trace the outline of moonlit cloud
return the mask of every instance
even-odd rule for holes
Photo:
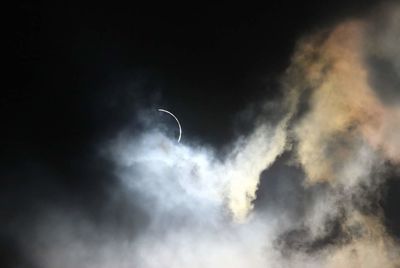
[[[160,130],[151,128],[136,136],[123,131],[101,150],[116,166],[114,171],[118,180],[112,192],[138,207],[144,213],[146,220],[134,235],[115,235],[114,229],[107,230],[70,211],[49,211],[38,220],[35,234],[26,235],[27,250],[34,261],[44,268],[95,267],[103,268],[135,267],[139,268],[180,267],[327,267],[383,267],[394,268],[400,266],[400,245],[385,228],[377,201],[382,192],[388,168],[400,165],[400,93],[392,88],[400,81],[400,47],[395,44],[399,37],[400,6],[395,5],[383,9],[377,17],[344,21],[330,28],[303,38],[298,45],[282,82],[285,97],[280,106],[281,120],[275,124],[262,119],[262,114],[253,119],[258,123],[249,135],[241,137],[231,144],[227,153],[220,158],[213,149],[202,145],[182,142],[178,143]],[[278,162],[283,153],[290,155],[290,164],[304,170],[304,181],[300,184],[309,198],[299,204],[303,209],[295,222],[283,212],[291,208],[279,205],[279,209],[266,211],[253,209],[262,172]],[[393,83],[384,83],[380,68],[372,58],[380,59],[393,68]],[[386,25],[383,31],[376,31],[381,22]],[[288,196],[278,196],[283,202]],[[132,213],[128,205],[125,214]]]

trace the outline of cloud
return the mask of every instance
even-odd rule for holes
[[[38,219],[35,232],[22,238],[32,259],[42,267],[147,267],[346,267],[400,267],[399,242],[389,235],[382,220],[382,212],[377,204],[381,196],[389,167],[400,164],[400,107],[399,96],[382,75],[381,65],[369,57],[383,58],[393,66],[393,80],[398,79],[399,48],[392,44],[398,33],[399,9],[398,4],[391,9],[383,8],[385,30],[378,33],[380,19],[349,20],[304,38],[299,43],[282,82],[285,98],[280,105],[281,121],[269,122],[264,114],[256,115],[254,129],[230,145],[228,150],[222,157],[211,148],[195,143],[179,143],[169,138],[165,131],[146,125],[147,130],[135,135],[124,131],[102,149],[106,156],[114,162],[117,181],[110,192],[139,208],[145,215],[133,214],[131,220],[136,223],[138,218],[146,218],[139,228],[132,224],[132,235],[125,229],[126,236],[118,232],[119,224],[106,228],[78,213],[60,210],[49,210]],[[271,190],[270,197],[257,200],[257,195],[268,194],[268,183],[273,181],[273,176],[285,178]],[[117,202],[110,199],[109,208],[114,208]],[[124,213],[133,213],[129,206],[125,206]],[[144,122],[148,121],[148,113],[142,112]],[[291,188],[295,197],[282,190]],[[294,201],[298,210],[292,214]],[[113,215],[106,210],[104,217]],[[264,187],[259,188],[261,178]],[[281,169],[292,170],[285,173]]]

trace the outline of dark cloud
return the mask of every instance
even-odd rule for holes
[[[400,34],[399,7],[393,2],[387,2],[378,7],[372,15],[367,30],[365,50],[365,59],[367,63],[369,72],[369,79],[371,86],[382,100],[389,105],[398,105],[400,82],[400,57],[398,49],[396,45],[400,40]]]

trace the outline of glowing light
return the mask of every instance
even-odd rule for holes
[[[178,142],[180,142],[182,134],[182,129],[179,121],[176,116],[172,113],[164,109],[158,109],[158,111],[166,113],[172,116],[176,121],[178,125],[179,129],[179,133]]]

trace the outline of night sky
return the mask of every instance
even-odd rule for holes
[[[36,244],[27,248],[23,236],[34,233],[42,215],[48,215],[54,210],[77,213],[97,227],[97,232],[112,233],[116,238],[136,237],[151,220],[140,208],[142,200],[137,196],[115,198],[114,189],[119,185],[115,170],[118,164],[104,156],[103,150],[123,131],[135,137],[147,131],[154,123],[142,122],[143,112],[157,122],[171,119],[157,113],[156,108],[164,108],[173,112],[179,119],[183,129],[182,144],[210,148],[221,158],[239,136],[250,134],[255,126],[254,115],[260,112],[263,103],[280,103],[285,97],[282,81],[292,60],[299,39],[347,20],[373,15],[375,6],[381,1],[266,1],[261,5],[228,2],[207,4],[203,2],[165,3],[141,3],[132,1],[128,4],[108,3],[19,3],[12,19],[8,23],[12,30],[12,65],[7,67],[9,84],[3,87],[1,95],[1,110],[0,221],[0,258],[7,267],[42,267],[29,253]],[[254,203],[254,210],[289,208],[295,218],[314,198],[325,191],[325,185],[319,185],[316,189],[302,188],[306,173],[297,165],[288,165],[293,161],[294,153],[289,151],[278,156],[274,163],[260,174],[261,180]],[[379,210],[383,215],[383,224],[394,239],[400,239],[400,185],[398,163],[387,161],[384,175],[386,179],[378,193],[370,192],[374,204],[367,208],[361,206],[360,211],[373,214]],[[344,217],[341,213],[333,224],[331,233],[322,239],[309,242],[303,230],[296,229],[285,232],[276,240],[283,247],[290,247],[297,243],[306,248],[306,252],[313,252],[327,244],[345,243],[346,238],[337,223]],[[281,105],[270,106],[263,115],[264,119],[276,122],[282,118]],[[176,132],[172,131],[166,136],[174,140]],[[278,200],[282,195],[288,197],[285,202]],[[174,122],[167,122],[169,127],[175,127]]]

